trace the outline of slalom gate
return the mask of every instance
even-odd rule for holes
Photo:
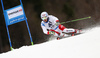
[[[1,0],[2,7],[5,20],[6,26],[7,31],[10,45],[10,49],[13,50],[10,37],[8,26],[19,22],[25,21],[27,26],[28,31],[30,38],[32,46],[33,45],[33,41],[32,38],[28,24],[26,16],[24,10],[23,5],[21,0],[20,1],[20,5],[14,7],[9,9],[4,10],[6,9],[4,9],[3,0]]]

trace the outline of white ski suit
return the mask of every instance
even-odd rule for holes
[[[69,33],[75,33],[77,31],[74,29],[69,29],[60,24],[57,26],[56,23],[60,21],[59,20],[57,17],[50,15],[48,15],[48,21],[46,22],[42,21],[41,24],[42,29],[44,33],[49,35],[50,30],[51,31],[55,32],[54,36],[62,36],[62,32]]]

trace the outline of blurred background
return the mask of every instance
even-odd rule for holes
[[[77,28],[75,29],[83,28],[81,29],[91,28],[100,24],[100,0],[22,0],[23,5],[26,15],[29,26],[31,33],[34,44],[38,44],[48,41],[48,40],[50,36],[48,35],[43,34],[40,24],[41,24],[41,21],[40,16],[41,12],[46,11],[49,13],[47,14],[53,15],[59,18],[60,22],[63,22],[76,19],[90,16],[93,18],[85,20],[84,20],[71,23],[66,24],[62,24],[68,28]],[[18,23],[17,23],[9,26],[9,30],[12,43],[12,45],[14,49],[19,48],[23,46],[28,45],[28,46],[31,45],[30,39],[27,28],[25,21],[23,21]],[[10,49],[8,37],[6,27],[5,20],[3,15],[3,11],[1,5],[0,3],[0,53],[6,52],[11,50]],[[20,1],[18,0],[3,0],[4,2],[5,9],[8,9],[18,5],[20,5]]]

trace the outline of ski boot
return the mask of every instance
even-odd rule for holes
[[[58,40],[61,38],[57,37],[57,41]]]
[[[82,30],[80,30],[76,29],[74,34],[73,32],[71,35],[72,36],[74,36],[80,34]]]
[[[81,33],[82,30],[80,30],[76,29],[75,32],[76,33],[78,34]]]

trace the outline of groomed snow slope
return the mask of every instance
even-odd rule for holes
[[[100,31],[100,27],[96,28],[94,28],[91,30],[83,34],[67,38],[66,38],[59,40],[55,40],[49,41],[44,43],[31,46],[25,46],[19,49],[16,49],[12,51],[5,53],[0,54],[0,58],[100,58],[100,33],[99,35]]]

